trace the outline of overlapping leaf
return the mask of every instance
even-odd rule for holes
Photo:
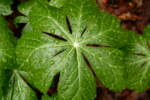
[[[57,100],[57,97],[53,96],[54,97],[51,97],[46,94],[42,96],[42,100]]]
[[[2,16],[0,16],[0,99],[2,99],[2,95],[3,91],[2,92],[2,87],[7,84],[8,81],[10,76],[9,70],[6,69],[13,69],[13,65],[15,64],[16,55],[15,54],[15,43],[16,41],[12,33],[9,29],[8,27],[8,23],[6,22]]]
[[[2,100],[3,91],[2,88],[4,86],[7,84],[10,77],[9,75],[12,74],[8,72],[10,71],[4,69],[0,69],[0,100]]]
[[[150,84],[150,80],[149,82],[150,76],[149,72],[150,70],[150,65],[149,61],[150,55],[150,46],[149,48],[150,38],[149,36],[150,32],[150,27],[147,27],[144,33],[146,35],[138,35],[134,34],[132,38],[132,41],[126,46],[126,50],[124,47],[126,54],[126,59],[125,63],[127,74],[128,88],[131,89],[135,89],[139,92],[141,92],[145,90]]]
[[[19,74],[19,72],[15,71],[14,72],[12,75],[11,80],[10,78],[9,84],[6,88],[5,86],[4,92],[2,98],[2,100],[37,100],[37,98],[34,91],[30,88],[27,84],[21,77]]]
[[[37,2],[41,2],[42,3],[48,4],[52,6],[57,7],[59,8],[63,6],[66,0],[60,0],[62,1],[58,0],[49,0],[51,1],[44,0],[30,0],[26,2],[22,2],[18,7],[19,12],[23,14],[25,16],[19,16],[14,19],[14,23],[17,28],[19,26],[16,24],[21,23],[26,23],[26,26],[23,28],[22,33],[23,34],[33,30],[32,26],[31,26],[28,18],[30,10],[37,4]],[[34,1],[38,1],[36,2]]]
[[[13,3],[13,0],[0,0],[0,15],[10,15],[12,12],[10,5]]]
[[[22,30],[22,34],[26,33],[33,30],[33,29],[30,24],[28,17],[29,13],[32,8],[32,7],[36,5],[36,1],[35,3],[33,0],[29,0],[31,1],[23,2],[18,6],[18,8],[19,12],[23,14],[25,16],[19,16],[14,19],[14,23],[17,28],[19,26],[16,24],[21,23],[26,23],[26,25]]]
[[[29,21],[32,26],[35,30],[28,33],[24,34],[20,40],[19,40],[17,48],[18,62],[20,65],[20,69],[26,71],[30,76],[29,80],[31,84],[42,92],[47,93],[49,88],[52,83],[54,76],[60,73],[60,77],[58,87],[58,100],[93,100],[95,96],[96,89],[96,85],[93,73],[90,69],[92,68],[97,77],[108,87],[113,90],[119,91],[125,88],[124,71],[123,61],[124,53],[117,49],[125,45],[127,41],[128,32],[120,27],[119,20],[112,16],[104,12],[100,12],[94,0],[70,0],[61,8],[56,8],[49,5],[36,2],[36,5],[30,10],[29,17]]]
[[[10,31],[8,27],[8,23],[4,20],[4,18],[0,16],[0,69],[2,68],[6,68],[11,69],[13,66],[15,62],[15,57],[16,59],[15,54],[15,41],[16,43],[15,37],[14,37],[12,32]]]
[[[13,74],[12,70],[17,69],[16,60],[15,47],[16,43],[16,39],[13,35],[13,34],[8,27],[8,23],[6,22],[2,16],[0,16],[0,100],[36,100],[36,96],[35,94],[23,80],[17,72],[16,72]]]

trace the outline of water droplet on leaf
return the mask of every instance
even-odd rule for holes
[[[66,51],[66,55],[67,54],[70,52]]]
[[[83,68],[84,68],[84,66],[80,66]]]
[[[59,43],[59,40],[58,41],[57,39],[53,41],[57,44]]]
[[[74,24],[71,26],[74,28],[77,26]]]
[[[102,43],[102,39],[99,39],[99,42]]]
[[[50,31],[51,33],[55,33],[55,29],[53,27]]]
[[[55,50],[54,53],[57,53],[57,50]]]
[[[90,31],[87,31],[88,34],[90,34]]]
[[[53,60],[51,61],[50,62],[51,65],[55,64],[55,61]]]

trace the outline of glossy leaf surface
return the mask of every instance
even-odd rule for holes
[[[100,12],[94,0],[71,0],[66,3],[60,8],[53,7],[44,3],[40,3],[36,2],[36,5],[30,10],[29,15],[29,21],[31,25],[35,30],[27,33],[22,36],[18,43],[17,49],[18,61],[20,65],[20,69],[24,70],[31,76],[28,80],[38,89],[42,92],[47,93],[49,88],[52,83],[54,77],[58,74],[60,74],[60,77],[58,85],[58,100],[72,100],[70,99],[78,100],[92,100],[95,98],[96,88],[96,84],[93,73],[109,88],[116,91],[120,91],[125,88],[124,70],[123,61],[124,53],[118,49],[125,45],[127,41],[128,33],[124,29],[120,27],[120,21],[115,18],[109,14],[102,12]],[[91,68],[93,71],[92,73]]]
[[[132,89],[136,89],[139,92],[141,92],[148,88],[149,84],[150,86],[150,80],[149,82],[150,77],[150,73],[149,75],[150,69],[150,65],[149,61],[150,55],[150,44],[149,46],[150,40],[150,36],[149,38],[150,31],[150,27],[148,26],[145,30],[144,35],[138,35],[134,34],[132,37],[132,41],[127,45],[125,50],[126,54],[126,59],[125,63],[127,74],[128,88]]]

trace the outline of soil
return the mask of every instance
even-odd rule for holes
[[[149,24],[150,24],[150,0],[97,0],[97,3],[100,9],[101,10],[105,11],[117,17],[121,20],[121,26],[128,30],[132,30],[139,34],[142,34],[145,27]],[[126,89],[121,92],[116,92],[112,91],[107,88],[95,77],[95,78],[97,82],[97,92],[96,99],[94,100],[150,100],[150,88],[148,88],[145,92],[141,93],[136,93],[136,91],[132,90],[133,91]],[[16,28],[13,23],[13,19],[17,16],[23,15],[17,10],[17,8],[18,4],[23,1],[28,1],[26,0],[14,0],[14,4],[12,5],[12,9],[14,10],[13,14],[10,15],[5,17],[9,24],[10,29],[14,32],[15,36],[19,38],[21,35],[21,31],[25,24],[19,24],[19,26],[20,27]],[[50,96],[56,92],[57,92],[57,84],[59,79],[59,75],[57,75],[54,81],[55,83],[55,85],[53,87],[49,89],[48,93]],[[37,94],[38,98],[40,99],[42,95],[38,90],[34,89],[31,87]]]
[[[135,31],[137,33],[142,34],[144,29],[146,25],[150,24],[150,0],[97,0],[97,4],[98,4],[100,9],[107,12],[112,14],[113,15],[117,17],[121,20],[121,26],[125,28],[126,29]]]

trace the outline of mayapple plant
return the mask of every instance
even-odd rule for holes
[[[10,30],[7,23],[2,16],[11,14],[10,4],[12,4],[12,0],[1,0],[0,5],[3,5],[5,9],[0,9],[0,57],[0,98],[3,100],[37,100],[39,99],[36,94],[35,89],[41,92],[42,94],[41,100],[94,100],[96,96],[96,83],[95,76],[109,89],[115,91],[121,91],[126,88],[140,92],[141,92],[147,89],[150,83],[149,65],[150,49],[149,45],[150,35],[150,27],[145,28],[144,35],[139,35],[124,29],[120,25],[120,20],[113,16],[105,12],[99,10],[95,0],[30,0],[22,3],[18,6],[18,10],[25,16],[19,16],[14,19],[14,24],[18,27],[17,23],[24,23],[26,24],[22,31],[21,36],[18,40]],[[50,96],[47,93],[54,83],[54,79],[59,73],[59,80],[56,93]]]

